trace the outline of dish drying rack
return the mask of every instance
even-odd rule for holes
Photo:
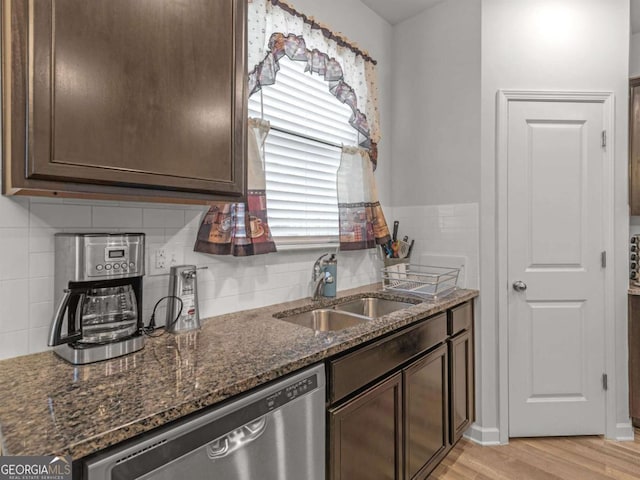
[[[382,280],[383,290],[393,292],[414,295],[433,300],[444,297],[456,291],[460,268],[455,268],[439,267],[406,263],[399,264],[386,266],[382,270]]]

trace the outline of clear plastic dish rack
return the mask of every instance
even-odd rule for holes
[[[460,268],[451,268],[420,265],[405,263],[387,266],[382,269],[382,284],[385,291],[414,295],[433,300],[444,297],[456,291]]]

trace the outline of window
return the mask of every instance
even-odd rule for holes
[[[327,82],[321,77],[304,71],[305,63],[283,57],[279,62],[280,68],[275,85],[265,87],[249,99],[249,116],[262,117],[271,123],[271,129],[265,144],[265,163],[268,215],[272,234],[278,243],[316,243],[338,240],[338,216],[336,182],[336,173],[339,166],[341,154],[340,145],[357,145],[358,135],[348,122],[352,114],[351,109],[336,99],[329,91]]]

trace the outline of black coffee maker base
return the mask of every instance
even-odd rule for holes
[[[136,352],[144,347],[144,336],[140,335],[125,340],[104,344],[78,349],[68,344],[61,345],[54,348],[54,352],[59,356],[68,362],[74,365],[83,365],[111,359]]]

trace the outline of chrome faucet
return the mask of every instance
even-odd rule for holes
[[[317,282],[320,277],[322,273],[322,266],[321,268],[323,258],[329,255],[330,254],[326,253],[322,255],[315,261],[315,262],[313,266],[312,279],[313,282]]]
[[[322,269],[323,262],[322,260],[329,255],[329,253],[325,253],[316,260],[313,266],[312,277],[313,291],[312,300],[315,301],[319,300],[321,296],[324,296],[324,286],[327,284],[332,284],[335,280],[332,274]]]

